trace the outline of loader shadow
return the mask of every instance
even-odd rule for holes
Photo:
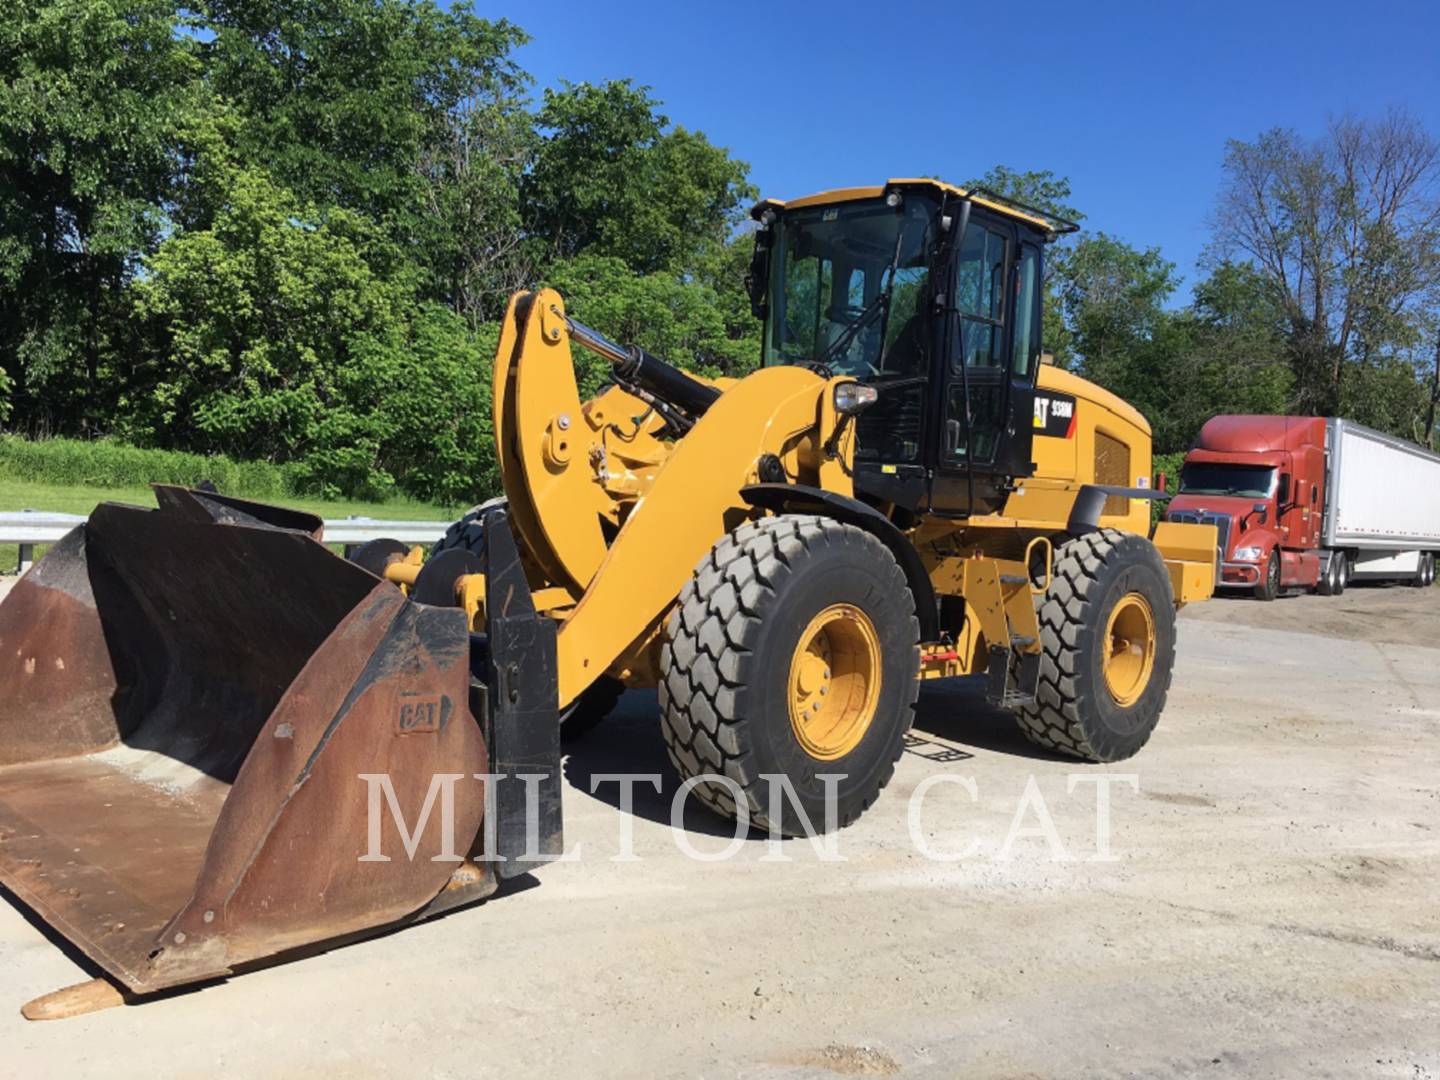
[[[672,824],[672,806],[681,780],[668,758],[660,726],[656,693],[652,690],[633,690],[626,692],[612,714],[601,724],[577,738],[565,742],[564,774],[568,783],[579,791],[615,809],[621,809],[619,784],[613,779],[604,779],[606,774],[659,775],[661,790],[657,792],[651,784],[639,780],[632,785],[632,804],[629,809],[637,817],[660,824]],[[720,817],[690,796],[684,802],[681,824],[687,833],[726,838],[735,836],[734,822]],[[752,826],[747,838],[761,841],[768,834]]]
[[[659,775],[661,791],[644,782],[633,783],[631,812],[644,820],[670,825],[673,801],[681,781],[669,760],[661,733],[655,691],[628,690],[611,716],[587,733],[565,742],[564,778],[573,788],[613,808],[620,809],[620,785],[607,774]],[[906,753],[937,762],[952,762],[990,753],[1039,760],[1059,761],[1068,759],[1030,743],[1020,731],[1015,716],[986,702],[984,676],[926,681],[921,687],[913,728],[906,740]],[[691,797],[684,803],[683,828],[703,836],[733,837],[733,822],[722,819]],[[750,839],[763,839],[766,833],[752,827]]]
[[[1035,745],[1024,738],[1015,715],[986,701],[984,675],[924,681],[919,694],[912,733],[922,739],[928,735],[971,751],[1050,761],[1070,760],[1061,755]],[[912,746],[911,750],[925,757],[934,757]]]

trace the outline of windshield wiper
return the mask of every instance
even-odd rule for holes
[[[856,318],[814,361],[815,365],[829,366],[831,360],[848,348],[855,338],[882,310],[888,310],[893,294],[904,233],[903,222],[897,229],[897,236],[885,287],[861,312]]]

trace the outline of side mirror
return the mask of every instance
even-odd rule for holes
[[[768,310],[768,282],[772,234],[768,228],[762,228],[754,234],[754,247],[748,273],[745,278],[745,286],[749,297],[752,314],[758,319],[764,319]]]
[[[1255,502],[1252,507],[1252,513],[1259,516],[1260,521],[1262,524],[1266,522],[1268,515],[1268,508],[1266,503],[1262,502]]]

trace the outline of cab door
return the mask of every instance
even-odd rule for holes
[[[1000,503],[1014,478],[1030,476],[1034,417],[1034,388],[1040,350],[1041,250],[1039,244],[1007,222],[975,210],[952,264],[949,286],[949,315],[940,384],[937,460],[931,487],[931,509],[938,513],[984,513]]]

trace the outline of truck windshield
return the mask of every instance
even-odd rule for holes
[[[1225,495],[1258,498],[1270,496],[1273,490],[1276,471],[1275,467],[1216,463],[1189,463],[1182,466],[1180,492],[1187,494]]]
[[[763,363],[770,365],[824,362],[835,373],[861,378],[925,372],[923,317],[920,302],[928,276],[934,204],[924,197],[906,196],[897,208],[878,198],[785,211],[777,225],[768,282],[769,298]]]

